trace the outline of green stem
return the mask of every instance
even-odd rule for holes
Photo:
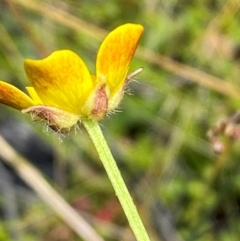
[[[123,180],[119,170],[104,137],[100,128],[97,121],[89,120],[83,120],[82,122],[84,126],[88,132],[99,155],[99,157],[102,162],[110,180],[127,218],[137,240],[140,241],[150,241],[149,237],[139,215],[131,197],[127,188]]]

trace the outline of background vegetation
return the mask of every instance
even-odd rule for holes
[[[239,240],[240,232],[239,210],[240,206],[240,143],[232,140],[224,135],[220,137],[225,149],[218,155],[214,153],[212,144],[208,139],[206,133],[222,118],[233,114],[238,110],[240,95],[239,79],[240,73],[240,16],[239,12],[240,2],[236,0],[197,0],[193,1],[155,0],[119,0],[115,1],[87,0],[48,1],[44,0],[2,0],[0,4],[0,79],[14,84],[23,90],[29,84],[23,69],[23,59],[28,58],[42,58],[57,49],[71,49],[80,55],[86,62],[93,74],[95,70],[95,60],[99,45],[107,33],[119,25],[128,22],[140,23],[146,28],[138,50],[132,62],[131,71],[143,66],[145,71],[129,84],[132,95],[126,95],[119,108],[120,112],[105,118],[101,123],[103,131],[150,235],[152,240],[183,241]],[[24,156],[39,169],[51,184],[94,228],[106,240],[134,240],[125,217],[107,177],[88,136],[83,129],[66,137],[60,137],[45,128],[42,123],[33,123],[29,115],[23,115],[16,111],[0,105],[0,132],[19,153]],[[42,240],[53,241],[80,240],[82,239],[17,177],[8,165],[0,162],[0,199],[1,211],[0,240]]]

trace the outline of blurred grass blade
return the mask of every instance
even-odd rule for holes
[[[228,82],[209,74],[205,72],[189,66],[184,64],[182,64],[170,58],[157,54],[152,51],[145,48],[139,48],[137,54],[137,56],[151,63],[159,66],[165,69],[190,81],[195,82],[205,87],[216,91],[227,96],[233,97],[239,99],[240,97],[240,89],[236,86],[235,86]]]
[[[85,219],[78,214],[56,191],[48,184],[39,171],[34,167],[25,159],[16,153],[16,152],[0,135],[0,147],[1,145],[0,157],[17,172],[20,177],[36,192],[42,200],[52,208],[78,235],[87,241],[104,241],[95,231],[85,220]]]

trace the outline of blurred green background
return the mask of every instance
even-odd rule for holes
[[[218,155],[214,153],[213,148],[206,134],[219,120],[236,112],[239,106],[240,46],[240,1],[236,0],[178,0],[90,0],[69,0],[65,1],[49,0],[1,0],[0,5],[0,79],[13,84],[23,90],[29,84],[23,69],[23,59],[28,58],[43,58],[56,49],[71,49],[81,56],[93,74],[95,70],[95,61],[98,48],[105,35],[116,27],[127,22],[140,23],[145,29],[139,48],[132,62],[130,72],[140,67],[144,67],[144,71],[129,84],[131,95],[126,94],[116,114],[108,116],[101,122],[102,129],[152,240],[173,241],[209,241],[213,240],[226,241],[238,241],[240,236],[240,142],[233,142],[223,135],[224,152]],[[7,131],[8,135],[21,141],[25,151],[17,150],[23,155],[31,151],[39,152],[37,143],[28,151],[29,142],[25,142],[27,133],[31,133],[51,154],[51,163],[46,162],[44,153],[39,153],[41,170],[51,184],[77,211],[81,212],[105,240],[134,240],[125,217],[89,137],[83,129],[59,140],[59,136],[46,130],[42,123],[32,123],[31,117],[1,105],[0,110],[0,123],[9,123],[14,119],[16,125],[22,128],[17,135],[10,123],[0,129],[0,134]],[[54,241],[81,240],[48,206],[28,190],[28,195],[19,195],[28,188],[16,181],[10,190],[15,198],[13,204],[6,205],[7,191],[2,188],[0,199],[1,211],[0,240],[41,240]],[[9,221],[6,217],[6,208],[13,213]],[[48,167],[54,169],[50,175],[46,175]],[[28,157],[29,161],[34,163],[34,158]]]

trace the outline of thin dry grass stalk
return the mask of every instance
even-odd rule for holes
[[[43,177],[39,171],[34,167],[25,159],[16,153],[16,152],[0,135],[0,147],[1,145],[0,157],[17,172],[20,177],[37,193],[42,200],[64,220],[69,227],[73,229],[83,240],[90,241],[104,241],[96,232],[86,221],[83,217],[76,212],[47,182]]]

